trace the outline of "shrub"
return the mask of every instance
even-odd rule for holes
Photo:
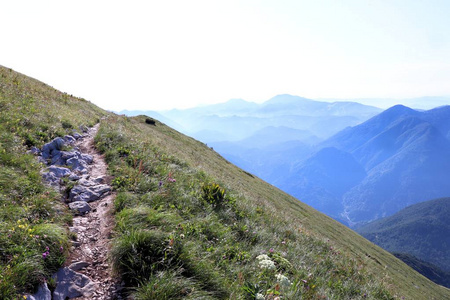
[[[206,201],[211,204],[215,207],[219,207],[223,205],[224,204],[225,194],[225,190],[217,184],[215,183],[207,183],[202,186],[203,198]]]

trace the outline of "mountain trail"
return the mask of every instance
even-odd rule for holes
[[[77,234],[77,238],[73,243],[74,246],[66,263],[68,267],[77,272],[85,275],[94,282],[95,285],[91,292],[75,299],[119,299],[118,292],[120,289],[117,279],[113,277],[110,263],[108,261],[108,255],[112,230],[114,223],[114,219],[111,210],[115,196],[114,192],[108,194],[96,201],[90,202],[91,211],[86,214],[73,217],[73,226],[69,229]],[[107,165],[102,155],[95,148],[94,143],[94,139],[99,127],[99,123],[90,129],[87,136],[79,140],[75,144],[83,154],[90,154],[93,158],[93,162],[89,166],[89,176],[92,178],[102,178],[103,183],[110,185],[111,178],[107,176]]]

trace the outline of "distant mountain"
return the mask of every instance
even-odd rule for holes
[[[360,182],[366,175],[364,168],[357,162],[351,154],[332,147],[321,149],[306,160],[298,165],[293,167],[294,171],[291,172],[289,180],[280,185],[280,188],[288,191],[295,197],[311,205],[317,209],[339,220],[339,214],[343,209],[341,199],[344,193]]]
[[[450,272],[443,271],[442,269],[435,265],[420,259],[419,259],[412,255],[404,253],[393,253],[394,256],[400,259],[405,263],[418,272],[432,281],[440,285],[450,288]]]
[[[272,126],[267,126],[257,131],[252,135],[244,139],[237,142],[240,146],[248,148],[255,148],[274,147],[278,144],[290,141],[296,140],[303,141],[308,144],[314,144],[320,141],[320,139],[309,131],[296,129],[282,126],[278,127]]]
[[[381,112],[381,109],[350,102],[327,103],[290,95],[278,95],[261,104],[250,102],[240,99],[233,99],[223,103],[208,105],[182,110],[159,111],[159,114],[179,125],[174,128],[207,143],[221,141],[231,141],[235,142],[249,138],[255,134],[261,136],[265,128],[277,127],[302,131],[307,131],[305,142],[310,143],[309,139],[313,134],[322,140],[349,126],[354,126]],[[272,137],[268,131],[268,136],[264,137],[266,141]],[[293,135],[291,140],[296,140],[297,136]],[[214,135],[209,134],[214,131]],[[140,114],[138,111],[133,113]]]
[[[345,99],[338,99],[334,98],[322,99],[317,99],[320,101],[334,102],[345,101],[356,102],[385,109],[393,106],[399,104],[410,107],[414,109],[424,110],[428,110],[433,109],[437,107],[450,105],[450,97],[427,96],[425,97],[412,98],[404,99],[382,98],[367,98]]]
[[[359,125],[347,128],[318,145],[318,150],[331,147],[350,155],[355,160],[351,164],[358,164],[365,172],[365,177],[351,177],[353,185],[343,193],[334,191],[333,187],[341,182],[343,177],[351,176],[346,165],[331,163],[328,157],[314,156],[314,165],[326,165],[333,170],[335,176],[321,177],[329,180],[325,183],[323,179],[310,181],[317,177],[317,168],[313,169],[304,164],[297,165],[285,179],[285,183],[281,185],[288,192],[298,196],[309,195],[308,203],[320,210],[326,202],[337,201],[334,205],[328,204],[328,213],[333,216],[340,215],[346,219],[349,225],[372,220],[392,214],[409,205],[431,198],[450,196],[450,142],[449,138],[450,107],[443,107],[423,112],[416,111],[404,106],[398,105],[387,110]],[[312,187],[317,186],[316,181],[320,183],[321,193],[310,193]],[[344,211],[329,211],[341,205]],[[305,180],[315,184],[302,185]],[[354,178],[360,178],[359,182]]]
[[[374,243],[391,252],[407,253],[413,255],[418,258],[436,265],[446,272],[450,272],[450,198],[441,198],[435,200],[427,201],[412,205],[404,209],[389,217],[374,221],[356,229],[356,231]]]

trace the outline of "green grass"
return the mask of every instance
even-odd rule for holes
[[[433,284],[387,253],[338,223],[230,164],[205,145],[180,134],[158,122],[153,126],[146,124],[145,117],[130,118],[114,116],[102,123],[95,142],[107,159],[110,174],[114,176],[114,186],[118,193],[115,203],[117,225],[111,256],[116,272],[126,280],[128,293],[139,299],[201,298],[222,299],[254,299],[258,293],[267,298],[281,296],[285,299],[399,299],[440,299],[450,296],[448,291]],[[256,257],[264,253],[275,267],[266,270]],[[290,284],[283,285],[276,279],[279,274],[285,275]]]
[[[24,293],[33,291],[39,283],[49,280],[51,276],[64,262],[69,247],[67,225],[72,217],[61,203],[59,194],[43,185],[40,173],[42,165],[38,164],[36,158],[25,152],[32,146],[41,146],[55,137],[71,133],[81,125],[90,126],[96,123],[106,113],[88,102],[57,91],[47,85],[0,66],[0,299],[16,299]]]

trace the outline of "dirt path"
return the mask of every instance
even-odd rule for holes
[[[118,287],[117,282],[112,276],[111,266],[108,261],[108,254],[110,245],[111,233],[114,223],[114,219],[111,213],[115,194],[109,194],[104,197],[96,201],[90,203],[92,210],[88,213],[82,216],[76,216],[73,220],[73,226],[71,230],[77,233],[77,239],[74,243],[74,247],[67,261],[67,265],[79,262],[84,262],[89,265],[76,271],[87,276],[97,284],[93,295],[76,298],[77,299],[118,299],[117,292]],[[104,184],[110,184],[110,179],[107,175],[107,165],[102,155],[98,153],[94,146],[94,138],[98,130],[99,124],[98,124],[88,132],[89,136],[77,141],[77,145],[83,154],[88,154],[93,156],[93,162],[89,167],[89,173],[92,178],[104,177]]]

